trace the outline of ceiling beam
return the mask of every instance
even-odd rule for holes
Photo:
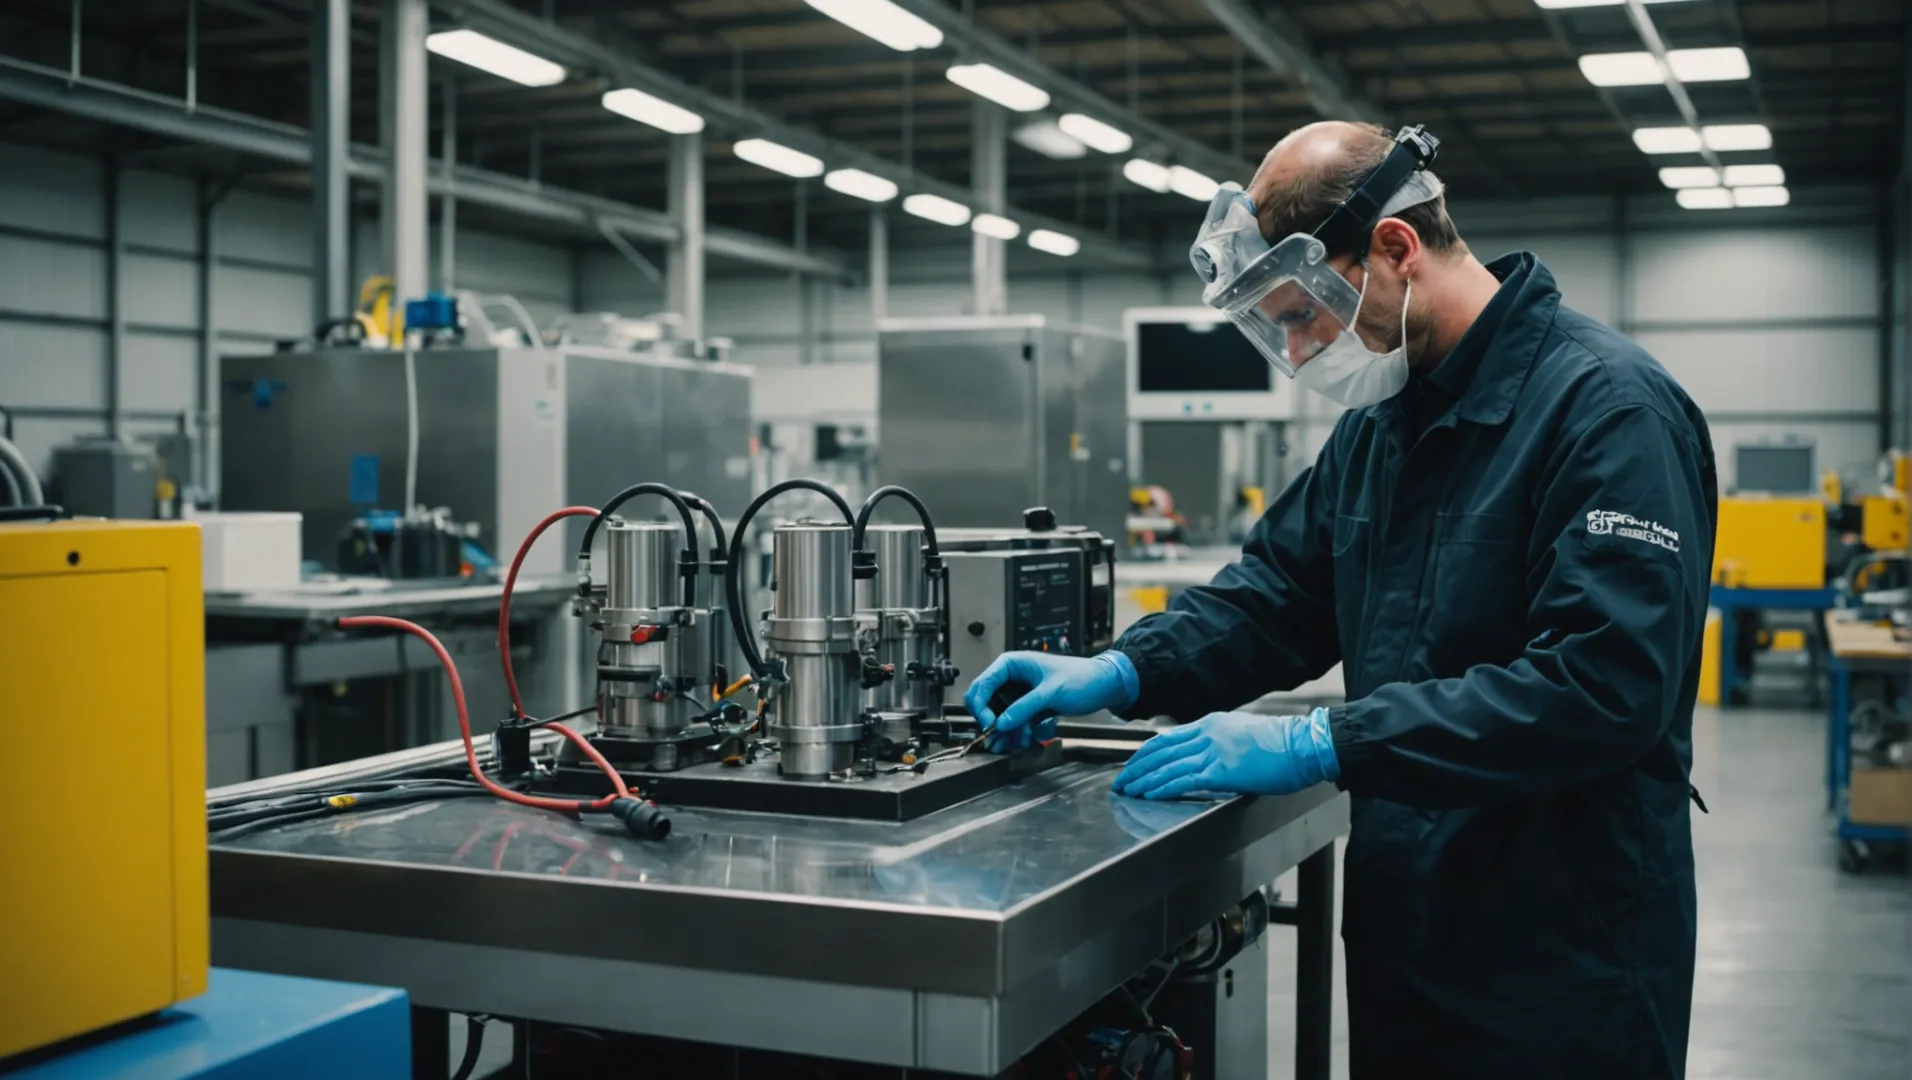
[[[985,61],[1041,87],[1051,95],[1057,111],[1071,110],[1088,113],[1129,133],[1141,148],[1153,146],[1181,163],[1217,178],[1245,178],[1252,170],[1251,165],[1112,101],[1088,85],[1070,77],[966,17],[940,0],[891,0],[944,32],[946,44],[971,60]]]
[[[205,106],[187,112],[182,101],[90,79],[70,83],[64,71],[0,57],[0,97],[143,132],[310,168],[310,134],[303,128]],[[583,232],[596,233],[607,227],[641,238],[667,242],[677,237],[677,226],[660,211],[537,184],[470,166],[458,166],[449,179],[435,159],[428,169],[430,190],[467,202],[531,218],[569,225]],[[706,230],[706,251],[776,269],[850,279],[856,276],[844,262],[827,254],[801,251],[775,241],[734,230],[713,227]],[[346,172],[355,178],[376,183],[384,176],[383,154],[376,148],[352,144]]]
[[[468,26],[608,80],[607,85],[635,87],[697,112],[711,125],[734,135],[760,135],[820,158],[832,167],[855,167],[889,179],[908,192],[928,192],[969,205],[973,204],[973,192],[810,129],[785,121],[742,102],[689,84],[672,74],[639,61],[593,39],[525,13],[502,0],[433,0],[434,5]],[[1076,236],[1081,242],[1081,254],[1091,260],[1129,269],[1153,268],[1156,260],[1152,250],[1084,233],[1073,224],[1011,206],[1005,213],[1029,228],[1046,228]]]
[[[1277,9],[1266,6],[1266,14],[1258,14],[1241,0],[1200,0],[1211,15],[1269,69],[1300,86],[1315,110],[1325,119],[1356,120],[1380,123],[1386,119],[1382,108],[1358,94],[1348,83],[1345,73],[1320,56],[1300,26]]]

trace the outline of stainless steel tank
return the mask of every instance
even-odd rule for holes
[[[942,617],[923,566],[923,528],[919,525],[873,525],[866,528],[864,545],[872,551],[877,567],[876,578],[856,582],[859,618],[874,641],[874,652],[879,662],[893,667],[894,678],[864,693],[866,707],[887,717],[885,735],[894,741],[906,741],[909,735],[908,714],[940,715],[943,694],[942,684],[920,675],[929,671],[936,660]]]
[[[677,524],[612,520],[606,524],[607,573],[598,652],[598,691],[602,727],[606,734],[633,739],[666,740],[681,736],[697,716],[709,709],[711,675],[707,636],[714,622],[706,613],[684,608],[678,557],[684,545],[682,530]],[[675,753],[665,753],[653,766],[666,769],[675,766]]]
[[[780,773],[794,779],[821,779],[852,767],[856,743],[863,737],[853,596],[851,529],[849,525],[802,522],[777,526],[773,532],[773,600],[764,641],[771,655],[783,661],[789,681],[777,697],[769,734],[780,743]]]

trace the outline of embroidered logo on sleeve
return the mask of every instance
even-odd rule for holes
[[[1624,513],[1602,510],[1592,510],[1587,513],[1587,530],[1590,535],[1615,535],[1657,546],[1676,553],[1681,549],[1679,533],[1654,521],[1640,519]]]

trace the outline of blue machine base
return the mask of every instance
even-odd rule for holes
[[[1874,843],[1890,843],[1905,844],[1912,841],[1912,829],[1902,826],[1865,824],[1855,823],[1842,817],[1838,824],[1837,835],[1842,840],[1861,840]]]
[[[208,993],[95,1039],[76,1040],[69,1049],[37,1060],[12,1077],[16,1080],[133,1080],[239,1080],[266,1076],[278,1080],[410,1080],[410,1002],[402,990],[216,968],[210,972]]]

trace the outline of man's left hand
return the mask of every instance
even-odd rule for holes
[[[1116,794],[1153,799],[1170,799],[1197,792],[1280,795],[1291,793],[1339,777],[1339,768],[1329,730],[1327,708],[1318,708],[1306,716],[1277,716],[1235,712],[1213,713],[1199,721],[1158,735],[1142,745],[1113,783]]]

